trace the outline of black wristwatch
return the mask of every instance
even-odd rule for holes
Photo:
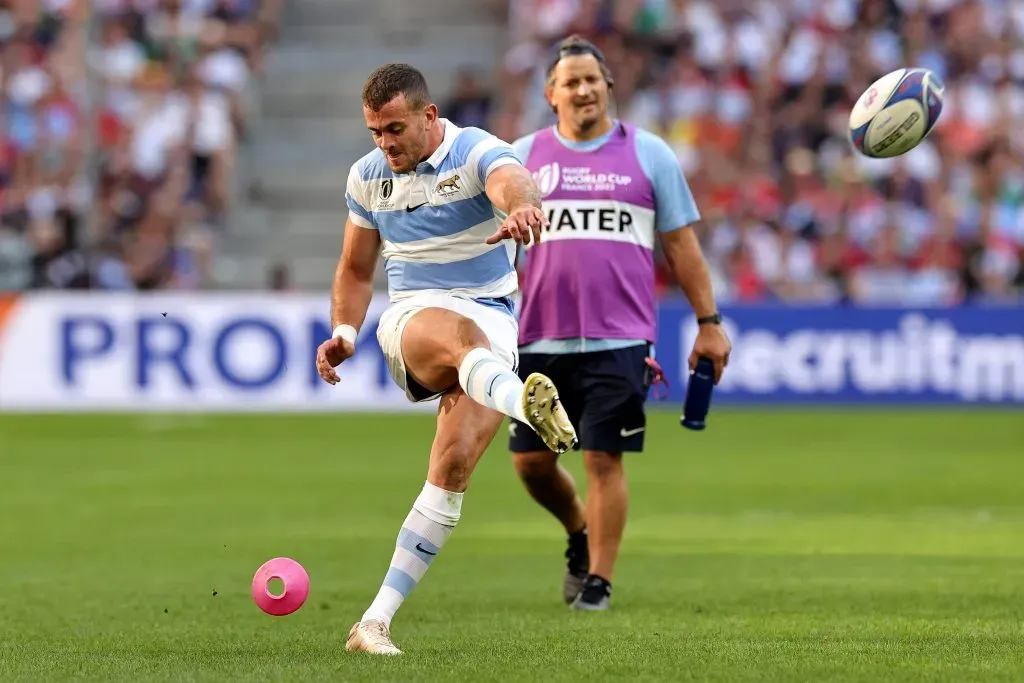
[[[720,325],[722,322],[722,318],[721,314],[716,312],[714,314],[698,318],[697,321],[698,325],[713,324]]]

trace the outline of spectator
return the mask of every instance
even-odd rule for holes
[[[0,124],[0,287],[138,289],[203,286],[209,280],[210,258],[229,203],[230,175],[246,118],[242,99],[280,10],[280,0],[93,0],[48,0],[14,4],[0,0],[0,59],[3,103]],[[91,120],[81,110],[89,71],[98,82],[97,156],[88,160],[99,164],[99,181],[94,197],[86,194],[85,140]],[[86,10],[91,8],[100,24],[100,35],[85,64],[80,60],[87,42]],[[94,224],[98,233],[87,235],[84,226]]]

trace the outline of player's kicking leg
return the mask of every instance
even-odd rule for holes
[[[442,393],[435,438],[431,451],[427,479],[399,533],[393,558],[380,590],[362,618],[351,628],[345,649],[391,655],[402,653],[391,640],[390,626],[396,611],[427,571],[460,519],[463,496],[476,464],[507,414],[528,424],[553,447],[563,451],[576,445],[576,435],[560,403],[554,384],[543,375],[531,376],[525,383],[491,350],[488,337],[472,320],[448,309],[426,308],[413,315],[401,333],[401,352],[406,378],[431,394]]]

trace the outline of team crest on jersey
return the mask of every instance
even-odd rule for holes
[[[549,164],[545,164],[533,174],[535,180],[541,193],[544,197],[548,196],[558,188],[560,179],[560,167],[557,161]]]
[[[449,196],[457,192],[461,189],[459,185],[460,177],[456,174],[449,178],[438,183],[435,189],[436,192],[444,196]]]

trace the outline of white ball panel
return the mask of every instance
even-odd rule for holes
[[[906,69],[898,69],[883,76],[877,80],[868,88],[864,91],[851,110],[849,126],[853,130],[864,125],[880,112],[892,94],[907,71]]]

